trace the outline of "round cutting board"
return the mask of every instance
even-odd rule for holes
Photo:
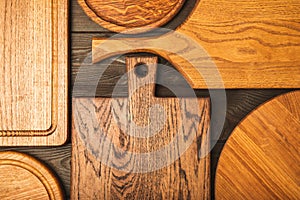
[[[261,106],[256,109],[241,122],[235,129],[225,145],[220,157],[217,169],[216,176],[215,195],[217,199],[298,199],[300,196],[300,157],[299,153],[300,139],[300,91],[296,91],[277,97]]]
[[[132,0],[78,0],[79,4],[88,16],[94,21],[105,28],[115,32],[120,32],[125,31],[128,33],[133,33],[144,32],[149,30],[153,28],[159,27],[165,24],[173,18],[178,12],[181,8],[185,1],[185,0],[139,0],[140,1]],[[141,28],[138,31],[137,28]]]
[[[0,200],[9,199],[38,199],[47,200],[45,199],[56,200],[63,199],[63,193],[61,188],[59,182],[49,169],[40,162],[34,158],[25,154],[14,152],[0,152]]]

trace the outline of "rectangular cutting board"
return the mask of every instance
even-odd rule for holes
[[[59,145],[64,143],[67,138],[67,94],[68,72],[67,60],[68,50],[68,1],[60,0],[0,0],[0,7],[0,87],[0,145],[4,146],[49,145]]]
[[[198,199],[210,199],[210,159],[209,146],[210,136],[209,132],[210,116],[210,98],[159,98],[154,96],[154,85],[153,81],[155,78],[157,57],[132,57],[126,59],[128,72],[128,82],[129,98],[73,98],[72,152],[72,164],[71,199]],[[133,69],[137,63],[145,63],[148,67],[148,76],[140,78],[134,75]]]

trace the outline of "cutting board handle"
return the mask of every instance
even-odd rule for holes
[[[145,98],[149,98],[149,99],[154,96],[155,92],[156,70],[157,72],[157,57],[126,57],[126,65],[128,76],[128,90],[129,96],[135,97],[133,96],[138,93]]]
[[[124,123],[129,125],[129,130],[125,131],[130,135],[137,137],[148,137],[154,135],[162,129],[165,122],[164,107],[157,102],[157,98],[155,96],[155,87],[157,67],[157,59],[156,55],[151,57],[126,57],[126,62],[128,82],[128,111],[129,116],[128,121],[124,121]]]

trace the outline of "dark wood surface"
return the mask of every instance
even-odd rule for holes
[[[211,190],[214,191],[214,175],[219,155],[226,140],[235,126],[251,111],[264,102],[280,94],[290,91],[282,89],[279,90],[275,89],[270,90],[266,89],[254,90],[256,89],[242,90],[237,89],[235,90],[226,90],[227,100],[227,113],[224,128],[221,136],[211,154]],[[71,47],[71,86],[71,90],[79,67],[86,56],[90,52],[92,47],[91,42],[92,37],[108,37],[114,34],[100,27],[86,16],[79,6],[76,0],[71,0],[71,29],[70,33]],[[70,170],[71,144],[69,141],[66,145],[58,147],[38,147],[0,148],[0,151],[13,150],[27,153],[37,158],[45,163],[56,172],[64,187],[67,197],[69,197],[70,191]],[[96,93],[99,96],[110,96],[114,86],[118,79],[125,71],[125,67],[124,56],[115,61],[102,78]],[[193,2],[189,1],[183,8],[187,10],[175,17],[167,26],[173,28],[179,25],[181,23],[193,6]],[[76,95],[81,96],[85,96],[84,85],[87,89],[89,86],[89,80],[77,80],[81,82],[82,88]],[[157,87],[156,94],[159,96],[170,96],[172,95],[167,89]],[[197,96],[206,96],[209,94],[204,90],[196,91]],[[172,81],[174,77],[163,77],[160,71],[158,77],[169,78],[165,80]],[[176,80],[181,79],[184,87],[184,81],[181,77],[176,77]],[[127,91],[124,89],[124,93],[119,95],[123,96],[127,95]],[[161,58],[159,62],[165,62]],[[123,86],[127,86],[125,82]],[[214,198],[214,193],[211,194]]]
[[[73,103],[72,152],[71,198],[76,199],[151,199],[187,199],[208,199],[210,195],[210,173],[209,134],[210,102],[209,98],[176,98],[172,97],[160,98],[154,95],[154,82],[156,78],[157,66],[156,67],[157,57],[153,56],[149,57],[126,57],[126,67],[128,72],[128,89],[131,94],[130,98],[72,98]],[[144,63],[149,66],[145,77],[141,77],[128,71],[135,70],[138,63]],[[150,109],[154,105],[158,105],[162,108],[161,112],[152,113],[149,120]],[[100,157],[104,157],[115,167],[107,166],[106,161],[99,162]],[[181,155],[179,159],[175,158],[174,154]],[[178,150],[179,145],[183,150],[187,147],[186,151]],[[107,142],[102,142],[104,137],[108,138]],[[148,156],[140,155],[149,151]],[[131,113],[126,117],[124,111]],[[136,138],[145,134],[145,138]],[[143,161],[152,159],[149,163]],[[95,111],[95,118],[91,117]],[[113,105],[114,111],[110,109]],[[135,123],[130,123],[131,119]],[[114,118],[115,113],[118,117]]]

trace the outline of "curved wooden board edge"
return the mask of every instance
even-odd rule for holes
[[[175,49],[179,52],[191,50],[190,45],[198,45],[208,53],[205,57],[193,57],[200,63],[211,59],[215,64],[222,79],[216,81],[216,71],[208,67],[201,69],[201,73],[206,73],[213,77],[212,80],[207,80],[191,69],[190,65],[177,55],[172,55],[160,49],[133,49],[129,51],[119,51],[119,47],[112,48],[108,55],[112,56],[130,52],[140,52],[142,51],[153,52],[163,57],[172,63],[189,81],[192,87],[196,89],[219,88],[233,89],[238,88],[300,88],[300,18],[299,14],[300,10],[300,1],[295,1],[288,3],[281,1],[273,1],[255,0],[249,5],[248,1],[241,0],[236,2],[217,0],[212,1],[202,0],[197,2],[195,7],[191,14],[184,23],[177,28],[175,32],[185,36],[185,38],[178,38],[169,44],[168,51]],[[103,59],[100,50],[95,47],[102,44],[109,39],[99,38],[93,38],[93,61],[97,62]],[[155,38],[148,38],[149,42],[160,39],[161,42],[169,36],[166,34]],[[124,38],[118,39],[115,37],[109,40],[128,40]],[[141,39],[137,42],[145,42],[145,39]],[[261,8],[260,12],[257,12],[257,7]],[[189,42],[185,43],[186,38],[189,38]]]
[[[300,194],[299,163],[300,159],[299,150],[300,116],[300,90],[291,92],[276,97],[262,105],[253,111],[244,119],[240,123],[234,130],[225,145],[220,156],[216,172],[215,189],[215,193],[216,199],[230,199],[234,198],[241,199],[252,199],[256,197],[262,199],[268,199],[272,197],[282,199],[297,199]]]
[[[100,47],[106,43],[107,39],[93,39],[92,56],[93,64],[109,57],[127,53],[148,52],[161,56],[170,62],[188,81],[192,88],[197,89],[220,89],[224,88],[228,89],[245,88],[257,88],[261,89],[266,88],[300,88],[300,62],[298,67],[297,62],[278,62],[275,66],[271,67],[267,64],[264,63],[257,69],[249,62],[250,68],[245,64],[232,64],[216,62],[215,59],[204,53],[200,56],[195,54],[191,56],[190,60],[196,61],[193,65],[186,59],[181,56],[163,49],[155,48],[144,48],[129,50],[122,49],[123,46],[137,46],[133,43],[140,42],[135,39],[121,39],[115,39],[113,40],[117,45],[113,47],[113,51],[106,52]],[[188,45],[183,41],[181,42],[177,40],[174,44],[180,44],[172,46],[172,44],[168,45],[174,50],[182,44],[182,48],[177,51],[184,50]],[[146,43],[150,44],[155,41],[162,41],[165,36],[161,36],[160,39],[151,39],[148,41],[142,41],[142,44]]]
[[[193,44],[189,38],[178,39],[174,42],[174,40],[178,35],[171,34],[167,34],[160,37],[152,38],[141,38],[137,39],[131,38],[126,38],[109,40],[105,39],[93,39],[92,46],[92,62],[96,63],[111,56],[129,53],[144,52],[156,54],[161,56],[172,63],[176,68],[186,79],[192,88],[224,88],[223,82],[215,65],[205,50],[196,44]]]
[[[135,4],[130,2],[126,2],[126,5],[124,4],[125,9],[120,8],[109,5],[111,3],[107,3],[105,6],[111,8],[102,12],[105,13],[102,17],[93,10],[91,5],[85,0],[78,0],[78,4],[79,4],[86,14],[88,16],[95,22],[105,28],[114,32],[122,32],[125,34],[134,34],[151,31],[155,28],[162,26],[169,22],[181,9],[186,0],[177,0],[177,2],[171,1],[165,1],[164,4],[171,4],[169,5],[174,7],[158,19],[156,15],[163,15],[163,9],[159,10],[159,6],[161,6],[161,2],[157,2],[152,6],[156,6],[159,11],[155,14],[156,13],[151,12],[154,16],[145,18],[140,14],[141,10],[148,11],[143,8],[139,6],[135,7],[137,13],[129,13],[132,9]],[[121,23],[118,18],[118,14],[123,15],[125,18],[129,16],[127,21],[128,25]],[[113,15],[109,17],[111,19],[102,19],[106,14],[106,16]],[[135,25],[135,23],[142,24],[144,25]],[[94,5],[95,8],[100,5]],[[169,7],[166,5],[164,5],[164,7]],[[131,6],[125,6],[131,4]],[[103,9],[105,7],[102,5]],[[126,15],[123,14],[126,13]],[[132,18],[135,17],[135,19]]]
[[[62,188],[61,187],[62,185],[55,174],[46,166],[41,162],[35,158],[27,154],[13,151],[7,151],[3,152],[0,152],[0,165],[12,166],[19,167],[29,172],[37,178],[42,184],[45,188],[48,194],[49,198],[49,199],[54,200],[64,199],[64,193]],[[15,193],[17,191],[9,191],[5,190],[6,194],[10,192],[14,192]],[[17,184],[17,182],[13,182],[15,183],[6,183],[9,184]],[[26,197],[29,198],[33,198],[31,197]],[[9,175],[11,174],[7,174],[5,175]]]

